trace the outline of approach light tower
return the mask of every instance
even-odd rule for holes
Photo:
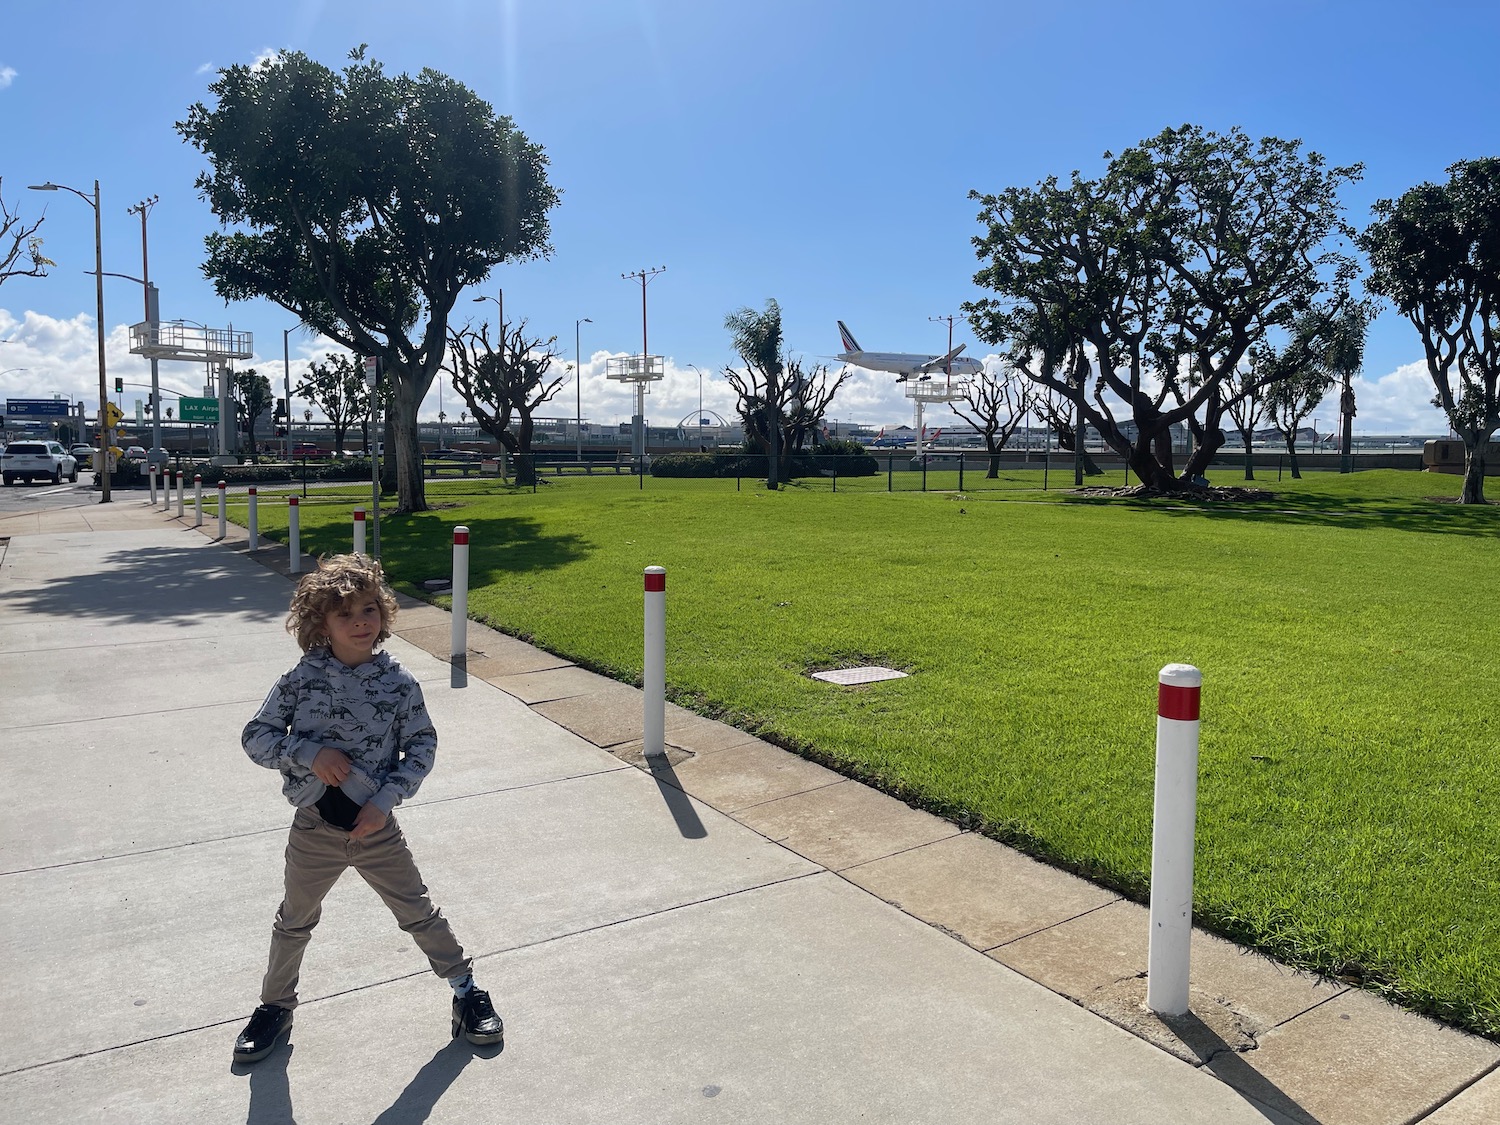
[[[955,315],[949,314],[927,318],[934,322],[947,322],[949,334],[947,356],[941,376],[931,373],[911,376],[904,384],[904,395],[914,401],[914,426],[917,436],[917,456],[923,456],[926,451],[926,440],[924,418],[924,408],[927,403],[936,404],[958,401],[965,397],[971,380],[968,375],[953,375],[951,362],[952,349],[952,326]]]
[[[639,355],[612,358],[607,361],[607,379],[623,383],[629,382],[635,384],[635,409],[632,421],[632,458],[635,462],[637,474],[645,472],[646,436],[644,401],[648,384],[664,379],[664,357],[650,355],[648,345],[646,288],[652,278],[665,271],[666,266],[621,275],[623,280],[640,280],[642,303],[642,349]]]
[[[237,444],[229,363],[233,360],[249,359],[254,355],[253,338],[251,332],[237,332],[231,328],[217,329],[182,321],[162,322],[158,319],[149,319],[130,327],[131,354],[142,355],[154,361],[163,360],[203,363],[212,371],[218,371],[219,455],[228,456]],[[159,312],[152,307],[149,312],[159,317]]]

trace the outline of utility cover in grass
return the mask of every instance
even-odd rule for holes
[[[812,678],[831,683],[847,686],[859,685],[897,678],[904,678],[909,674],[897,670],[876,666],[865,666],[812,673]]]

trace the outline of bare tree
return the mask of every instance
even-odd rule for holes
[[[522,455],[517,464],[517,484],[533,484],[536,470],[529,457],[534,433],[535,410],[555,396],[564,383],[564,375],[548,379],[547,372],[557,354],[554,349],[556,337],[526,339],[524,319],[512,329],[501,326],[499,339],[492,344],[489,324],[450,331],[448,353],[444,368],[450,372],[452,384],[464,400],[476,423],[512,454]]]
[[[36,233],[45,220],[45,214],[29,224],[17,213],[12,212],[0,193],[0,284],[14,276],[44,277],[47,268],[56,264],[41,254],[42,240]],[[4,179],[0,178],[0,188]]]
[[[783,355],[777,359],[781,377],[770,375],[762,368],[748,363],[743,371],[726,366],[724,374],[739,396],[738,410],[748,446],[763,451],[768,457],[768,487],[776,487],[777,480],[787,480],[790,456],[806,447],[810,438],[819,432],[830,405],[848,375],[847,367],[832,376],[826,365],[818,364],[805,373],[801,359]]]
[[[1255,370],[1257,363],[1256,351],[1252,350],[1248,367],[1239,369],[1226,377],[1225,389],[1228,394],[1226,409],[1242,437],[1245,458],[1244,479],[1255,480],[1252,447],[1255,432],[1267,417],[1268,403],[1261,389],[1261,381]]]
[[[998,478],[999,457],[1008,441],[1031,407],[1032,395],[1025,380],[1012,368],[1006,366],[998,375],[985,371],[975,380],[965,385],[962,400],[967,410],[956,404],[952,405],[953,412],[973,426],[983,435],[989,457],[987,479]]]

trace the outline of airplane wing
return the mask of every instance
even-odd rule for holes
[[[950,352],[942,356],[936,357],[924,364],[920,369],[925,372],[941,371],[950,361],[958,356],[965,349],[966,345],[961,343]]]

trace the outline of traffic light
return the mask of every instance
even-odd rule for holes
[[[115,393],[123,393],[123,377],[117,375],[114,380],[114,385]]]
[[[283,418],[287,415],[286,398],[277,398],[273,417],[277,419]]]
[[[276,432],[276,437],[281,438],[286,438],[288,431],[286,427],[282,426],[283,427],[277,427]]]

